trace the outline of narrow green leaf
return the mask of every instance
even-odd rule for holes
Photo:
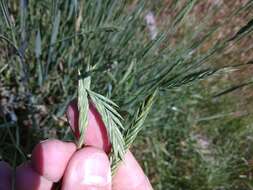
[[[135,114],[135,117],[131,123],[130,127],[127,130],[124,138],[125,140],[125,148],[128,149],[136,138],[139,132],[143,129],[146,118],[151,109],[156,97],[158,90],[155,90],[152,94],[147,97],[140,106]]]
[[[59,0],[53,0],[52,3],[51,10],[51,14],[53,19],[54,21],[54,19],[57,15],[59,4]]]
[[[105,101],[105,102],[110,104],[116,107],[118,107],[118,105],[109,99],[99,94],[92,91],[90,91],[88,92],[101,100],[101,101]]]
[[[5,21],[8,28],[11,28],[12,26],[11,18],[8,10],[8,7],[5,0],[1,0],[0,3],[0,5],[1,11]]]
[[[197,1],[198,0],[188,0],[188,1],[184,7],[182,7],[184,8],[180,10],[173,23],[173,27],[174,27],[179,24],[192,9],[194,5]]]
[[[159,46],[164,39],[165,39],[165,35],[163,34],[159,34],[155,39],[151,41],[142,49],[141,48],[139,55],[138,53],[138,58],[143,57],[144,57],[153,50],[154,50],[155,47],[159,47]]]
[[[40,30],[39,28],[36,34],[35,47],[35,55],[38,60],[40,56],[42,52],[41,48],[42,50],[41,45],[41,37]]]
[[[37,62],[37,68],[38,78],[38,82],[39,86],[41,86],[43,82],[44,77],[43,73],[44,75],[44,69],[41,63],[40,58],[42,52],[41,47],[41,36],[39,28],[36,34],[35,45],[35,50],[34,48],[35,55]]]
[[[24,43],[26,39],[26,29],[27,13],[27,7],[28,3],[27,0],[20,0],[20,22],[21,28],[20,26],[21,32],[21,42]]]
[[[51,38],[50,44],[54,44],[56,42],[59,31],[60,21],[61,15],[61,11],[59,10],[54,20],[52,33]]]
[[[124,155],[125,151],[124,150],[124,140],[119,128],[123,128],[123,126],[120,121],[121,117],[119,113],[108,104],[115,105],[117,105],[116,104],[107,98],[90,90],[88,92],[90,99],[91,97],[92,102],[95,106],[100,114],[105,125],[107,129],[113,149],[113,155],[118,159],[122,159]]]
[[[124,83],[128,78],[132,72],[133,69],[135,64],[136,64],[136,60],[133,60],[129,66],[122,79],[120,80],[119,85]]]
[[[146,98],[140,106],[135,114],[134,113],[135,116],[129,127],[126,132],[124,136],[125,145],[124,148],[125,152],[128,150],[136,138],[139,133],[144,127],[144,123],[146,119],[148,114],[150,111],[155,100],[155,98],[158,92],[158,90],[155,90],[152,94],[146,97]],[[122,161],[118,158],[114,157],[112,159],[111,169],[112,167],[112,172],[114,175],[117,168],[118,164]]]
[[[83,79],[79,79],[78,86],[78,102],[79,120],[79,125],[80,137],[78,140],[78,149],[79,147],[80,149],[84,142],[85,130],[87,128],[88,124],[88,116],[89,104],[88,95],[87,91],[90,89],[90,85],[91,81],[90,77],[87,77]],[[80,72],[79,73],[80,75]]]
[[[52,31],[50,42],[50,46],[48,56],[47,62],[46,71],[45,75],[47,75],[50,64],[52,59],[53,51],[54,51],[53,44],[57,43],[56,42],[59,31],[61,16],[61,12],[59,9],[58,12],[54,19]]]
[[[21,59],[23,59],[23,56],[20,52],[18,48],[14,43],[15,42],[11,42],[13,41],[7,37],[0,34],[0,40],[4,40],[5,41],[14,48],[14,49],[16,53],[20,58]]]
[[[230,39],[228,40],[231,41],[232,41],[238,38],[239,37],[240,37],[245,34],[253,30],[253,19],[252,19],[244,26]]]
[[[253,84],[253,81],[248,81],[250,82],[245,82],[241,84],[233,86],[217,94],[213,96],[213,98],[217,98],[224,95],[228,94],[232,92],[240,89],[246,86]]]
[[[70,4],[69,11],[67,18],[67,20],[70,20],[73,15],[76,16],[77,14],[78,1],[76,0],[71,0]]]
[[[163,84],[165,86],[167,86],[163,88],[168,88],[179,87],[186,84],[193,82],[197,80],[201,80],[207,77],[212,75],[218,71],[217,69],[205,69],[203,70],[191,73],[184,77],[175,81],[171,80],[173,81],[168,81]]]

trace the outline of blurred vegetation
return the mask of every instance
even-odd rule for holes
[[[252,80],[251,76],[253,56],[252,50],[253,38],[252,33],[253,0],[217,0],[213,1],[175,0],[143,1],[99,0],[35,1],[17,0],[9,2],[1,0],[0,39],[0,149],[0,158],[7,161],[14,166],[29,158],[32,149],[38,141],[48,138],[57,138],[67,140],[72,139],[64,113],[69,101],[76,97],[78,77],[77,67],[85,68],[88,63],[94,68],[89,74],[92,78],[92,88],[110,98],[118,104],[126,126],[133,117],[139,103],[157,86],[161,86],[158,98],[145,124],[145,128],[139,136],[132,149],[148,175],[155,189],[179,189],[228,190],[234,189],[247,190],[253,189],[252,169],[253,161],[252,137],[253,133],[251,114],[252,106]],[[147,24],[146,15],[151,12],[156,22]],[[155,27],[157,33],[153,40],[150,27]]]

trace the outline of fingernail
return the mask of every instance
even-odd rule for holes
[[[104,186],[108,185],[109,182],[110,184],[111,178],[111,173],[109,165],[105,164],[104,159],[105,158],[101,156],[101,153],[96,153],[91,156],[85,161],[84,166],[85,169],[82,181],[82,184],[86,185],[101,186],[101,187]]]
[[[90,147],[85,147],[74,154],[71,159],[68,165],[63,178],[62,189],[63,190],[75,189],[76,190],[88,189],[97,190],[111,190],[111,178],[110,163],[108,158],[106,154],[102,151],[96,148]]]

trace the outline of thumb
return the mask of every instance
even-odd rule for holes
[[[72,157],[65,172],[63,179],[62,186],[62,190],[68,190],[72,189],[79,190],[87,189],[98,190],[111,190],[111,178],[110,163],[108,158],[106,154],[102,151],[96,148],[90,147],[86,147],[76,152]]]
[[[130,151],[128,151],[125,156],[123,161],[120,164],[113,179],[113,190],[152,190],[152,187],[148,179],[145,175],[139,164]]]

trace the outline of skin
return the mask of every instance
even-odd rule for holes
[[[56,189],[56,186],[61,186],[61,190],[138,190],[152,190],[150,183],[140,166],[130,151],[126,153],[124,160],[119,166],[115,175],[111,177],[110,163],[109,161],[108,154],[111,150],[111,146],[109,142],[105,127],[96,109],[91,104],[88,119],[88,127],[86,132],[84,148],[77,150],[76,145],[71,142],[65,142],[58,140],[47,140],[40,143],[33,149],[31,161],[24,163],[16,168],[15,178],[16,176],[16,190],[49,190]],[[0,163],[0,190],[11,190],[12,176],[12,170],[8,164],[2,161]],[[78,137],[79,134],[77,124],[78,122],[78,113],[76,104],[72,101],[67,110],[67,114],[69,122],[74,133]]]

